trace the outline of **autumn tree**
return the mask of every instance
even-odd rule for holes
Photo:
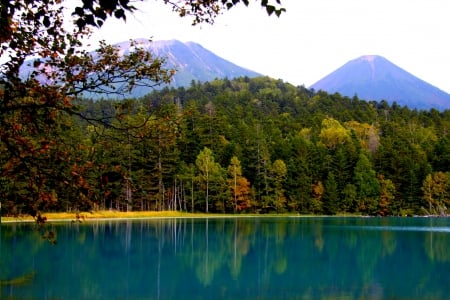
[[[336,149],[337,145],[343,144],[350,141],[350,134],[348,130],[337,120],[333,118],[327,118],[322,121],[322,127],[319,135],[320,141],[327,149],[332,150]]]
[[[446,211],[446,205],[450,204],[449,195],[450,197],[450,184],[448,174],[440,171],[432,174],[428,174],[425,179],[422,186],[423,195],[423,199],[427,202],[427,214],[444,214]]]
[[[393,203],[395,199],[395,186],[391,180],[384,177],[383,175],[379,174],[377,177],[380,184],[380,193],[379,210],[379,214],[383,216],[391,215],[392,213]]]
[[[312,195],[309,209],[310,209],[311,212],[319,214],[323,213],[323,203],[324,187],[323,183],[320,181],[311,185],[311,193]]]
[[[233,156],[228,167],[228,183],[232,191],[233,202],[233,211],[236,213],[249,208],[250,204],[250,183],[246,178],[242,176],[242,172],[241,163],[237,157]]]

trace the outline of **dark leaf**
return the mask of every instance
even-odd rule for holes
[[[85,9],[89,9],[91,12],[93,9],[93,0],[82,0],[83,4],[83,8]]]
[[[125,13],[123,9],[119,9],[115,11],[114,14],[117,19],[125,19]]]
[[[96,25],[94,17],[91,13],[90,15],[86,15],[85,19],[87,24],[94,26],[97,26],[97,23]]]
[[[273,14],[272,13],[275,11],[275,7],[271,5],[267,5],[266,7],[266,11],[269,16]]]
[[[99,3],[102,9],[103,7],[103,9],[110,14],[114,11],[115,11],[118,5],[118,0],[99,0]]]
[[[277,16],[278,18],[280,16],[282,12],[286,12],[287,11],[283,8],[280,9],[275,11],[275,13]]]
[[[36,20],[40,19],[41,17],[45,15],[45,11],[41,9],[37,11],[34,16]]]
[[[107,16],[104,10],[102,9],[96,9],[94,13],[96,17],[102,19],[102,20],[106,20]]]
[[[48,16],[45,16],[43,20],[43,24],[45,27],[49,27],[50,25],[50,20]]]
[[[86,25],[86,22],[82,19],[80,18],[76,20],[76,24],[81,31]]]
[[[129,6],[129,2],[131,1],[127,0],[119,0],[120,5],[124,8],[130,10],[132,10],[132,6]]]
[[[73,15],[77,15],[81,17],[82,16],[84,15],[84,9],[80,7],[76,7],[74,12]]]

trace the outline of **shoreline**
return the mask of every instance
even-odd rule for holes
[[[173,211],[148,211],[130,212],[108,211],[99,211],[95,212],[69,213],[43,213],[42,216],[46,218],[44,223],[84,223],[95,222],[118,221],[160,220],[163,219],[179,219],[212,218],[236,218],[279,217],[302,218],[319,218],[323,217],[330,218],[336,217],[361,218],[375,218],[379,216],[371,216],[356,214],[319,215],[313,215],[293,213],[267,214],[246,213],[240,214],[201,213],[203,212],[196,213]],[[35,223],[36,221],[32,216],[19,216],[17,217],[0,217],[0,224],[23,223]],[[426,215],[424,216],[386,216],[389,217],[408,217],[431,218],[450,217],[448,216]]]
[[[82,220],[63,218],[65,219],[47,219],[44,224],[49,223],[78,223],[78,224],[101,221],[99,222],[112,221],[129,221],[150,220],[173,219],[186,219],[219,218],[246,218],[269,217],[294,217],[287,215],[283,215],[278,215],[215,215],[183,216],[160,216],[138,217],[114,217],[92,218],[82,219]],[[20,219],[12,220],[8,218],[6,221],[2,219],[1,224],[22,223],[33,223],[37,221],[31,219]],[[321,217],[319,216],[294,216],[297,217]]]
[[[154,220],[163,219],[179,219],[186,218],[190,219],[199,218],[244,218],[267,217],[300,217],[304,218],[313,217],[364,217],[366,216],[345,214],[332,216],[314,215],[305,215],[289,213],[283,214],[255,214],[251,213],[245,214],[195,213],[186,212],[168,211],[154,212],[156,211],[136,212],[126,212],[104,211],[100,211],[98,212],[87,212],[79,213],[77,218],[77,213],[43,213],[42,216],[46,218],[45,223],[82,223],[102,221]],[[0,224],[17,223],[33,223],[37,221],[31,216],[20,216],[18,217],[1,217]]]
[[[169,211],[156,212],[152,211],[144,212],[122,212],[104,211],[102,212],[95,212],[79,213],[78,218],[76,213],[45,213],[41,215],[46,218],[45,223],[65,223],[69,222],[76,223],[80,223],[100,221],[114,221],[137,220],[167,219],[196,218],[225,218],[269,216],[290,216],[287,214],[271,215],[249,214],[220,214],[192,213]],[[31,216],[20,216],[18,217],[3,217],[0,219],[1,224],[14,223],[33,223],[37,221]]]

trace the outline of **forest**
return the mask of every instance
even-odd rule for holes
[[[33,205],[33,211],[152,210],[174,210],[192,212],[231,213],[267,213],[391,215],[446,214],[450,196],[450,111],[424,111],[412,110],[393,103],[369,101],[309,89],[266,77],[243,78],[221,79],[206,83],[194,82],[187,88],[163,88],[138,99],[76,99],[76,111],[57,110],[48,120],[43,116],[15,125],[11,130],[27,135],[27,147],[14,147],[15,157],[11,158],[11,151],[0,151],[0,163],[5,166],[0,178],[0,192],[3,214],[20,214],[32,210],[28,206]],[[40,128],[31,132],[26,127]],[[34,122],[42,122],[41,126],[35,126]]]

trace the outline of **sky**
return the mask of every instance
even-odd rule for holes
[[[140,10],[129,16],[126,23],[110,19],[92,36],[93,41],[103,39],[110,43],[125,41],[134,38],[151,38],[155,40],[167,40],[176,39],[183,42],[192,41],[200,44],[217,55],[238,65],[277,79],[281,79],[292,84],[309,86],[343,65],[350,60],[366,55],[380,55],[414,75],[443,90],[450,94],[450,16],[450,0],[282,0],[282,5],[288,10],[279,17],[267,15],[258,2],[252,0],[248,8],[241,4],[219,16],[213,25],[206,24],[191,26],[191,19],[178,17],[163,1],[147,0],[136,4]]]

